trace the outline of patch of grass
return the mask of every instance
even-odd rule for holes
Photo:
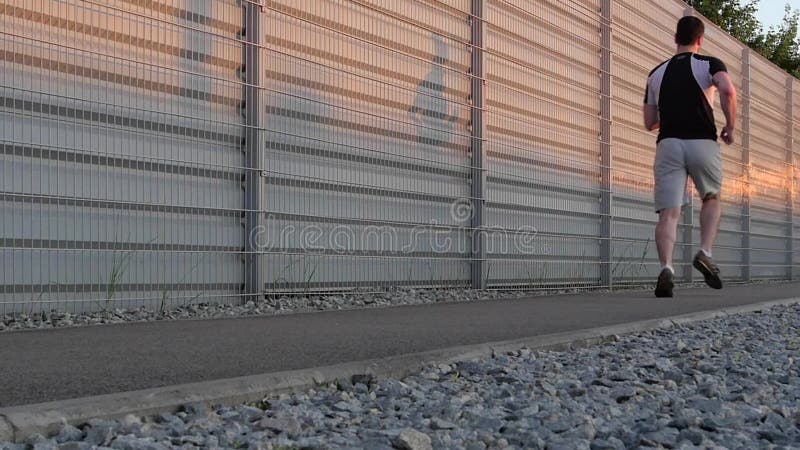
[[[104,310],[108,310],[116,294],[120,282],[127,272],[132,258],[137,251],[135,248],[124,252],[119,260],[117,258],[117,253],[113,252],[111,268],[108,276],[108,280],[106,286],[106,295],[105,304],[102,306]],[[146,243],[146,245],[151,244],[157,240],[156,236]]]

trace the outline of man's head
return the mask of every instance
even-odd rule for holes
[[[685,16],[680,19],[677,24],[677,28],[675,36],[675,41],[678,46],[692,46],[697,45],[698,47],[702,44],[702,40],[705,30],[703,22],[695,16]]]

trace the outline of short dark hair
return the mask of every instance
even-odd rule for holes
[[[703,22],[699,18],[692,16],[684,16],[678,21],[675,38],[678,45],[690,45],[695,44],[700,37],[703,36],[705,29]]]

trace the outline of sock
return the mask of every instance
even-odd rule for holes
[[[712,256],[712,252],[710,250],[702,249],[701,250],[707,257],[711,258]]]
[[[674,274],[674,267],[673,269],[672,265],[665,265],[663,266],[662,267],[662,272],[665,269],[667,269]]]

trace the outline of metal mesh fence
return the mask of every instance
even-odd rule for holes
[[[2,266],[0,313],[53,309],[72,311],[116,307],[165,308],[192,302],[237,302],[270,294],[397,286],[514,289],[596,288],[652,282],[658,271],[652,199],[654,136],[641,128],[641,100],[647,72],[671,55],[674,21],[691,11],[680,1],[630,0],[557,1],[553,0],[239,0],[192,1],[186,0],[4,0],[0,5],[1,58],[0,124],[0,259]],[[741,95],[736,145],[724,147],[724,215],[715,255],[727,280],[788,279],[800,273],[797,145],[800,84],[709,23],[703,51],[723,59]],[[675,259],[682,281],[692,281],[691,259],[699,241],[699,202],[696,197],[683,217]]]

